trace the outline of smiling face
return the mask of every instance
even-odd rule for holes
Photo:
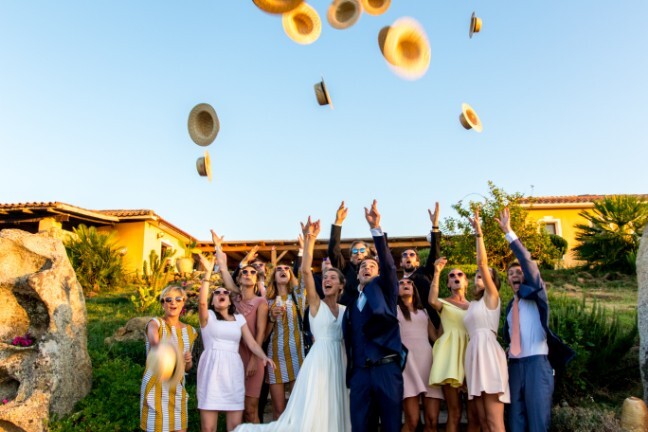
[[[366,258],[361,262],[358,274],[358,278],[360,285],[364,286],[368,284],[372,279],[379,275],[379,267],[378,263],[374,260],[370,258]]]
[[[507,271],[507,277],[509,285],[510,285],[515,293],[517,293],[519,289],[521,284],[524,283],[524,274],[521,267],[518,265],[511,265]]]
[[[412,280],[408,278],[404,278],[399,281],[399,295],[401,298],[405,297],[409,297],[413,296],[414,292],[414,285]]]
[[[411,272],[418,268],[420,264],[418,256],[415,250],[411,249],[406,249],[401,255],[401,260],[400,264],[404,271]]]
[[[465,291],[468,285],[468,281],[466,276],[464,272],[459,269],[455,268],[449,272],[448,277],[448,282],[447,286],[454,292]]]
[[[333,270],[329,270],[324,273],[322,280],[322,289],[325,297],[333,297],[337,298],[340,294],[344,288],[344,284],[341,280],[339,275],[337,271]]]
[[[355,241],[357,242],[353,242],[350,251],[350,260],[354,265],[358,265],[360,263],[368,256],[370,251],[368,247],[364,242],[360,241]]]
[[[184,307],[185,302],[185,298],[184,294],[180,291],[176,289],[170,289],[162,293],[161,300],[163,309],[166,317],[178,317],[182,311]]]

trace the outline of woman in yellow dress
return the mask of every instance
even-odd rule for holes
[[[468,284],[468,280],[464,272],[456,268],[452,269],[448,275],[448,287],[451,291],[451,295],[445,299],[439,299],[439,283],[440,275],[447,262],[444,256],[435,261],[435,270],[428,298],[429,303],[440,315],[443,330],[443,334],[435,343],[433,349],[433,356],[434,360],[430,374],[429,385],[441,385],[442,387],[448,410],[448,416],[446,431],[451,432],[458,432],[461,415],[461,407],[460,388],[464,385],[465,373],[465,354],[468,341],[468,334],[463,321],[469,305],[465,295]]]
[[[141,387],[140,408],[140,428],[148,432],[159,432],[186,431],[188,424],[188,395],[185,389],[185,378],[176,384],[160,381],[147,366],[144,374]],[[185,372],[192,368],[192,357],[191,353],[197,333],[193,327],[180,322],[179,318],[187,297],[185,291],[179,286],[172,285],[166,287],[159,296],[164,312],[164,316],[151,319],[146,328],[146,352],[156,346],[162,341],[177,345],[183,356]]]

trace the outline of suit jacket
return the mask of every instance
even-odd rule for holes
[[[348,386],[353,366],[353,356],[351,338],[359,337],[376,344],[385,350],[400,355],[402,367],[405,363],[407,351],[401,342],[400,331],[397,316],[397,306],[399,287],[395,264],[387,245],[386,236],[373,236],[375,246],[378,254],[380,274],[364,287],[363,292],[367,300],[364,308],[369,308],[371,315],[370,319],[362,329],[352,329],[350,315],[352,308],[357,308],[356,301],[347,306],[342,325],[347,356],[347,386]],[[368,359],[374,361],[380,359]]]
[[[575,355],[574,351],[562,342],[560,338],[549,329],[549,304],[546,290],[544,282],[541,277],[537,264],[532,260],[529,252],[522,244],[518,238],[510,244],[510,246],[521,266],[524,276],[524,283],[519,286],[518,295],[520,299],[534,300],[537,305],[542,326],[546,333],[549,350],[549,360],[553,368],[558,371],[562,370]],[[503,337],[506,342],[510,344],[510,339],[508,319],[505,319],[503,329]],[[513,304],[513,298],[508,304],[506,310],[507,317]]]
[[[338,303],[348,306],[354,303],[358,296],[357,288],[359,284],[357,277],[358,267],[345,259],[341,249],[341,233],[342,227],[334,224],[331,227],[331,233],[328,246],[328,256],[331,262],[332,266],[342,271],[346,279],[345,284],[344,291]]]

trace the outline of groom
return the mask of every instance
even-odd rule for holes
[[[388,248],[386,239],[380,227],[380,216],[375,199],[370,210],[365,208],[365,217],[370,227],[379,260],[367,257],[360,264],[358,275],[359,284],[358,289],[359,295],[356,301],[349,304],[344,314],[343,327],[345,344],[348,361],[347,365],[346,382],[350,390],[350,406],[352,430],[356,432],[375,431],[378,427],[378,419],[381,419],[381,431],[390,432],[397,432],[401,430],[403,388],[402,369],[408,352],[401,342],[396,308],[399,290],[395,264]]]

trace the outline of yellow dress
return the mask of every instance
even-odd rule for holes
[[[441,321],[443,328],[443,334],[435,343],[433,349],[433,362],[429,380],[429,385],[443,385],[448,384],[454,387],[460,387],[463,385],[465,376],[465,354],[468,341],[468,334],[463,319],[468,311],[462,309],[443,299],[438,299],[443,305],[440,315]]]
[[[140,428],[148,432],[171,432],[188,428],[188,395],[185,389],[185,379],[172,387],[165,383],[161,384],[152,375],[151,371],[147,368],[142,379],[140,403]],[[173,343],[177,343],[182,353],[191,352],[197,333],[193,327],[188,325],[177,332],[178,328],[170,326],[163,320],[159,318],[154,318],[159,326],[158,334],[161,339],[166,339]],[[150,347],[147,335],[146,350],[148,355]]]

